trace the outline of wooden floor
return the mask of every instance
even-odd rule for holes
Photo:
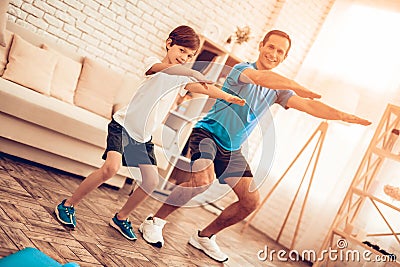
[[[78,225],[76,230],[72,231],[60,225],[54,217],[54,207],[63,199],[70,195],[83,179],[67,174],[5,155],[0,153],[0,258],[27,247],[35,247],[61,263],[75,262],[83,266],[220,266],[309,266],[303,262],[288,263],[259,261],[256,253],[267,245],[269,249],[279,250],[281,247],[261,233],[251,228],[241,235],[240,230],[244,224],[240,223],[225,230],[218,234],[217,241],[222,249],[230,256],[229,260],[224,264],[219,264],[187,244],[189,237],[198,229],[203,227],[217,216],[202,208],[183,208],[172,214],[169,218],[169,222],[164,228],[165,246],[160,249],[152,247],[139,236],[137,241],[129,241],[124,238],[114,229],[108,225],[109,220],[122,205],[126,199],[130,190],[130,184],[119,190],[104,186],[97,189],[81,202],[76,211]],[[130,218],[136,232],[138,227],[144,218],[151,212],[155,212],[161,204],[155,200],[150,198],[135,211],[131,214]]]

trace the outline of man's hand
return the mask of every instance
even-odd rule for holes
[[[246,100],[238,97],[236,96],[230,95],[226,97],[225,101],[226,101],[230,103],[235,104],[242,106],[244,106],[246,102]]]
[[[371,123],[370,121],[366,120],[351,114],[345,113],[344,113],[343,117],[340,119],[345,122],[358,124],[366,126],[370,125]]]

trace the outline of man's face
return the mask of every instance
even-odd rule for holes
[[[193,50],[189,48],[178,45],[170,45],[171,42],[167,41],[167,49],[168,47],[167,57],[170,64],[183,64],[191,60],[194,56],[196,54],[196,50]]]
[[[276,67],[286,58],[287,52],[289,48],[289,40],[284,37],[277,35],[272,34],[268,39],[267,42],[263,45],[262,41],[259,46],[259,50],[260,54],[257,63],[257,67],[260,69],[270,70]]]

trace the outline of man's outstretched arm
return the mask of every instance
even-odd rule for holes
[[[367,126],[371,124],[371,122],[351,114],[340,111],[321,102],[316,100],[307,99],[296,95],[294,95],[288,99],[287,107],[296,109],[307,113],[313,116],[324,119],[331,120],[340,120],[345,122],[358,124]]]
[[[259,85],[268,88],[278,90],[285,90],[289,89],[294,91],[298,96],[309,98],[313,99],[322,97],[318,94],[313,92],[294,81],[281,75],[269,70],[257,70],[248,68],[243,71],[240,76],[240,81],[247,83],[251,83]]]

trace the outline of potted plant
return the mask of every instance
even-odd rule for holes
[[[237,27],[237,30],[235,32],[235,42],[239,44],[241,44],[247,42],[250,38],[250,33],[251,31],[249,26],[242,27],[244,28]]]
[[[226,41],[226,43],[231,44],[233,40],[233,42],[240,45],[246,42],[250,39],[250,36],[251,30],[249,26],[245,26],[242,28],[241,28],[237,26],[237,28],[234,34],[235,35],[230,35]]]

